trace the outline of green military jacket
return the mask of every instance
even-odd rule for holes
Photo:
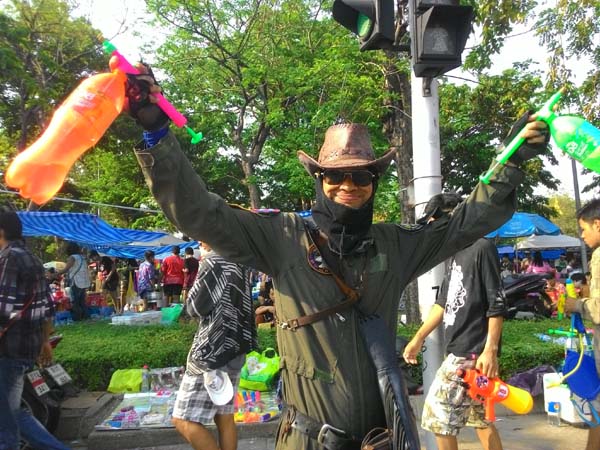
[[[311,268],[309,249],[311,243],[302,218],[292,212],[266,216],[229,206],[221,197],[209,192],[180,149],[175,137],[170,133],[149,150],[139,150],[136,154],[152,193],[171,222],[188,236],[208,243],[218,254],[231,261],[255,268],[272,276],[278,320],[282,322],[323,310],[345,299],[331,277]],[[391,336],[395,333],[398,303],[405,286],[412,280],[485,234],[498,227],[510,218],[515,208],[515,186],[523,179],[523,173],[515,167],[501,167],[489,185],[479,184],[465,203],[458,207],[451,219],[439,220],[419,228],[408,228],[394,224],[382,223],[372,225],[370,233],[374,243],[366,254],[345,257],[341,264],[346,282],[361,291],[360,309],[367,314],[377,313],[385,319]],[[356,312],[353,308],[295,331],[278,328],[277,337],[280,353],[285,402],[314,419],[343,430],[360,439],[373,427],[386,425],[375,372],[361,339]],[[321,449],[320,445],[293,429],[278,437],[277,450]]]

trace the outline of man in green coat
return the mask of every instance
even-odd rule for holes
[[[151,93],[157,90],[152,77],[144,75],[128,86],[130,112],[145,130],[143,143],[135,152],[151,192],[170,221],[188,236],[207,243],[227,260],[254,268],[273,277],[277,310],[277,337],[281,360],[283,395],[287,410],[278,431],[276,450],[358,449],[365,434],[376,427],[385,427],[386,423],[375,370],[359,333],[359,314],[377,314],[384,319],[390,339],[395,334],[398,302],[405,287],[409,282],[509,219],[515,210],[516,199],[515,188],[524,177],[517,165],[546,149],[545,123],[530,121],[523,132],[527,142],[515,155],[515,162],[498,168],[489,185],[479,184],[467,200],[457,208],[452,217],[414,228],[385,223],[372,224],[373,203],[379,177],[389,165],[393,155],[391,151],[376,160],[366,127],[358,124],[335,125],[328,129],[317,161],[301,151],[298,155],[301,163],[315,180],[316,202],[312,210],[315,225],[310,225],[295,213],[263,215],[228,205],[222,198],[210,192],[182,152],[174,136],[168,129],[168,120],[154,104]],[[354,306],[318,316],[314,314],[337,306],[347,299],[336,283],[330,269],[338,273],[348,286],[358,292],[360,299]],[[335,261],[331,269],[323,261]]]

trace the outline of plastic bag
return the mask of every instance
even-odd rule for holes
[[[123,393],[140,392],[142,381],[142,369],[118,369],[113,373],[107,391],[113,393]]]
[[[165,324],[169,324],[177,322],[182,312],[183,308],[183,304],[172,304],[171,306],[161,309],[162,316],[161,319],[161,323]]]
[[[279,371],[280,358],[276,351],[272,348],[267,348],[261,353],[254,351],[247,354],[245,363],[241,370],[240,387],[241,389],[261,391],[268,391],[272,389],[277,375]]]
[[[582,361],[578,369],[572,374],[566,378],[566,382],[573,393],[586,400],[594,400],[600,393],[600,378],[598,374],[593,356],[584,353]],[[577,366],[580,356],[577,351],[568,350],[563,368],[563,373],[566,374],[570,372]]]

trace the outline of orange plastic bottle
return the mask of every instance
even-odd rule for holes
[[[78,86],[55,112],[49,125],[40,138],[16,156],[7,170],[5,179],[8,186],[18,189],[22,197],[30,199],[37,204],[43,204],[52,198],[61,187],[72,165],[86,150],[95,145],[122,110],[124,104],[126,75],[121,70],[92,76],[82,81]]]

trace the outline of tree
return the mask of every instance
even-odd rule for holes
[[[480,75],[478,84],[472,88],[466,85],[442,84],[440,91],[440,131],[442,147],[442,175],[446,189],[468,194],[474,186],[479,175],[485,171],[495,156],[499,142],[498,138],[506,135],[512,124],[521,114],[541,100],[536,99],[543,97],[542,82],[537,73],[528,73],[524,65],[519,64],[498,76]],[[534,187],[540,184],[548,189],[557,190],[558,182],[544,166],[539,158],[524,165],[527,176],[519,188],[519,209],[539,213],[546,216],[554,213],[541,196],[533,193]],[[558,164],[552,155],[548,154],[545,158],[551,164]]]
[[[83,19],[70,19],[70,4],[60,0],[13,0],[5,3],[6,7],[0,14],[0,131],[16,142],[17,149],[23,149],[31,139],[38,134],[61,99],[75,87],[81,79],[95,70],[100,70],[106,66],[106,60],[102,55],[95,37],[99,33]]]
[[[579,234],[576,217],[576,208],[575,201],[571,196],[564,194],[561,194],[550,197],[548,201],[549,206],[555,210],[556,214],[552,220],[561,230],[562,233],[571,236],[578,236]]]
[[[67,2],[59,0],[12,0],[2,2],[4,7],[0,16],[0,159],[7,165],[17,151],[22,150],[36,138],[51,118],[51,113],[82,79],[94,71],[106,66],[106,59],[101,56],[101,51],[95,37],[99,33],[84,20],[70,18],[71,5]],[[25,201],[11,197],[9,201],[13,202],[20,210],[25,208]],[[67,181],[63,187],[62,192],[75,192],[75,187]]]
[[[503,40],[512,32],[515,25],[520,24],[527,26],[532,40],[537,38],[538,42],[547,52],[549,70],[544,80],[545,87],[548,93],[555,92],[560,86],[566,86],[568,91],[561,105],[561,109],[583,116],[594,124],[600,124],[600,94],[597,87],[600,80],[600,25],[597,20],[599,4],[597,0],[559,0],[555,2],[547,2],[539,0],[522,0],[514,2],[499,2],[491,0],[475,1],[469,1],[477,10],[477,24],[482,27],[481,43],[470,53],[465,66],[469,69],[479,73],[490,67],[492,56],[502,48]],[[583,79],[576,86],[575,77],[575,65],[579,69],[587,67],[587,72]],[[600,177],[595,177],[593,183],[583,188],[583,192],[588,192],[600,186]]]
[[[381,78],[372,76],[373,66],[367,66],[374,55],[357,56],[352,38],[329,18],[324,17],[323,1],[269,0],[176,2],[153,0],[148,3],[164,24],[169,24],[175,31],[159,52],[161,63],[171,77],[167,90],[176,92],[177,101],[207,135],[205,146],[234,161],[243,174],[243,183],[248,191],[248,200],[252,207],[260,207],[267,194],[270,200],[281,199],[281,206],[303,207],[312,190],[310,181],[301,180],[302,168],[296,163],[294,168],[288,162],[296,159],[296,150],[303,149],[315,154],[325,129],[338,118],[372,123],[375,131],[381,112]],[[204,168],[210,162],[204,159]]]

